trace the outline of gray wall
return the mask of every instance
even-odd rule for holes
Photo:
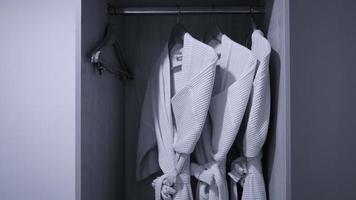
[[[79,2],[75,0],[56,1],[52,0],[35,0],[31,1],[13,0],[0,0],[0,7],[0,108],[0,200],[21,200],[25,199],[32,200],[46,199],[57,200],[75,200],[75,177],[76,152],[76,110],[76,82],[79,78],[76,57],[76,39],[78,35],[76,27],[76,14]]]
[[[291,2],[290,8],[291,18],[291,36],[291,100],[292,142],[292,195],[294,200],[323,199],[356,199],[356,193],[355,189],[356,183],[356,119],[355,115],[356,111],[356,77],[356,66],[354,60],[356,56],[356,2],[351,0],[330,1],[332,0],[317,1],[300,0]]]
[[[107,23],[106,2],[103,0],[87,0],[82,6],[82,107],[82,139],[82,163],[81,167],[82,171],[82,188],[81,192],[82,196],[82,200],[115,200],[124,198],[124,134],[123,113],[124,115],[123,89],[122,82],[115,76],[105,72],[100,76],[94,69],[93,65],[89,62],[90,58],[89,53],[104,37],[105,27]],[[105,59],[116,65],[115,58],[112,54],[112,49],[104,49],[103,55]]]

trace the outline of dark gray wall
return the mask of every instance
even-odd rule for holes
[[[105,28],[107,23],[106,2],[102,0],[89,0],[83,1],[82,8],[82,109],[82,163],[81,167],[82,171],[82,200],[112,200],[123,199],[124,189],[124,143],[124,131],[123,116],[124,112],[123,91],[122,82],[116,77],[106,72],[101,76],[95,72],[92,65],[89,61],[89,52],[103,39]],[[108,61],[113,62],[114,58],[111,53],[111,49],[107,49],[103,54]]]
[[[317,1],[299,0],[291,2],[290,8],[291,20],[290,24],[291,50],[291,94],[292,150],[292,192],[293,200],[324,199],[356,199],[356,158],[355,154],[356,150],[356,103],[356,67],[355,63],[356,51],[356,2],[352,0],[333,1],[329,0]]]

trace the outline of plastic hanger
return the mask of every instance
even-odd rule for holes
[[[254,23],[253,13],[252,15],[253,11],[251,6],[250,9],[250,21],[252,29],[254,32],[257,28],[255,21]]]
[[[97,58],[98,60],[102,49],[106,46],[110,45],[113,41],[114,24],[112,24],[110,23],[106,28],[104,39],[102,40],[92,52],[91,55],[92,55],[91,60],[93,62],[95,62]]]
[[[207,42],[214,40],[218,41],[220,44],[222,41],[222,35],[223,35],[220,28],[217,24],[213,19],[214,10],[214,6],[212,6],[212,10],[210,18],[211,25],[209,29],[205,34],[204,41]]]
[[[169,40],[168,44],[169,52],[171,52],[172,48],[177,44],[182,44],[183,46],[184,36],[186,32],[187,34],[187,32],[184,26],[180,21],[180,7],[178,7],[179,11],[177,16],[177,20],[176,23],[172,29]]]
[[[133,77],[126,64],[123,57],[119,43],[116,38],[114,32],[115,34],[115,26],[113,23],[109,23],[109,25],[107,26],[105,35],[103,40],[99,44],[91,53],[91,61],[94,65],[98,71],[101,76],[102,72],[106,70],[113,74],[117,75],[122,79],[132,79]],[[107,47],[113,47],[114,51],[115,54],[118,60],[120,67],[114,67],[103,59],[101,58],[102,50]]]

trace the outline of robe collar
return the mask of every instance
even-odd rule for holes
[[[223,34],[222,36],[221,45],[221,54],[220,58],[217,63],[217,65],[219,65],[223,68],[228,68],[228,61],[230,57],[231,54],[230,54],[232,42],[233,42],[227,35]]]
[[[168,43],[165,47],[163,55],[164,59],[160,66],[158,81],[158,95],[160,99],[160,103],[157,107],[162,112],[158,112],[163,119],[156,124],[156,135],[159,152],[159,161],[160,167],[164,174],[154,180],[155,190],[155,198],[159,199],[163,191],[162,186],[167,182],[179,183],[181,186],[176,188],[177,196],[181,196],[184,199],[191,199],[190,186],[190,161],[189,156],[193,151],[202,131],[203,126],[208,112],[214,81],[217,56],[212,48],[196,40],[187,33],[185,33],[182,52],[183,57],[182,64],[182,76],[179,80],[177,79],[173,82],[168,49]],[[172,84],[176,84],[180,86],[175,88],[175,94],[172,94]]]
[[[182,53],[183,57],[182,64],[182,71],[184,84],[173,95],[172,92],[171,85],[174,84],[171,74],[171,70],[168,43],[165,46],[163,53],[164,60],[161,64],[159,72],[160,76],[159,95],[165,107],[165,115],[170,127],[169,133],[166,132],[161,135],[167,145],[173,145],[174,152],[178,153],[189,154],[193,151],[196,143],[200,136],[201,132],[208,110],[214,81],[215,71],[215,65],[217,60],[217,56],[213,49],[207,45],[195,39],[189,34],[185,32]],[[162,169],[164,172],[171,169],[166,170]]]
[[[165,59],[163,69],[164,73],[163,76],[166,80],[166,83],[165,81],[167,87],[165,91],[170,91],[165,95],[170,95],[166,97],[168,98],[166,99],[173,99],[175,95],[176,96],[180,94],[187,85],[189,85],[190,79],[189,75],[192,68],[191,64],[192,54],[194,39],[189,33],[185,33],[183,37],[182,58],[182,68],[181,66],[183,79],[185,86],[181,87],[177,92],[176,90],[175,94],[172,93],[172,89],[171,87],[173,83],[171,77],[171,73],[174,73],[171,69],[171,64],[169,52],[168,43],[166,43],[164,53],[165,51]],[[196,59],[198,58],[193,58]]]
[[[217,59],[217,55],[212,48],[198,41],[188,34],[184,35],[183,57],[182,64],[185,71],[182,79],[181,86],[172,96],[171,91],[171,73],[169,56],[167,43],[159,56],[158,62],[151,73],[147,86],[144,103],[144,107],[141,114],[145,118],[141,118],[140,128],[139,143],[137,161],[138,165],[137,170],[137,179],[140,180],[145,178],[161,169],[164,173],[168,173],[176,167],[178,154],[190,154],[194,149],[196,143],[200,136],[210,103],[211,94],[214,82],[215,70],[215,64]]]

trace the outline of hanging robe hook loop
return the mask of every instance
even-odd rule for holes
[[[213,23],[214,23],[214,15],[215,7],[213,4],[211,7],[210,18],[210,22]]]
[[[177,6],[178,12],[176,21],[178,25],[180,22],[181,8],[181,6]]]
[[[250,21],[252,28],[253,31],[257,29],[257,27],[255,23],[253,15],[254,11],[254,9],[251,5],[250,7],[250,14],[249,12],[250,17]]]

